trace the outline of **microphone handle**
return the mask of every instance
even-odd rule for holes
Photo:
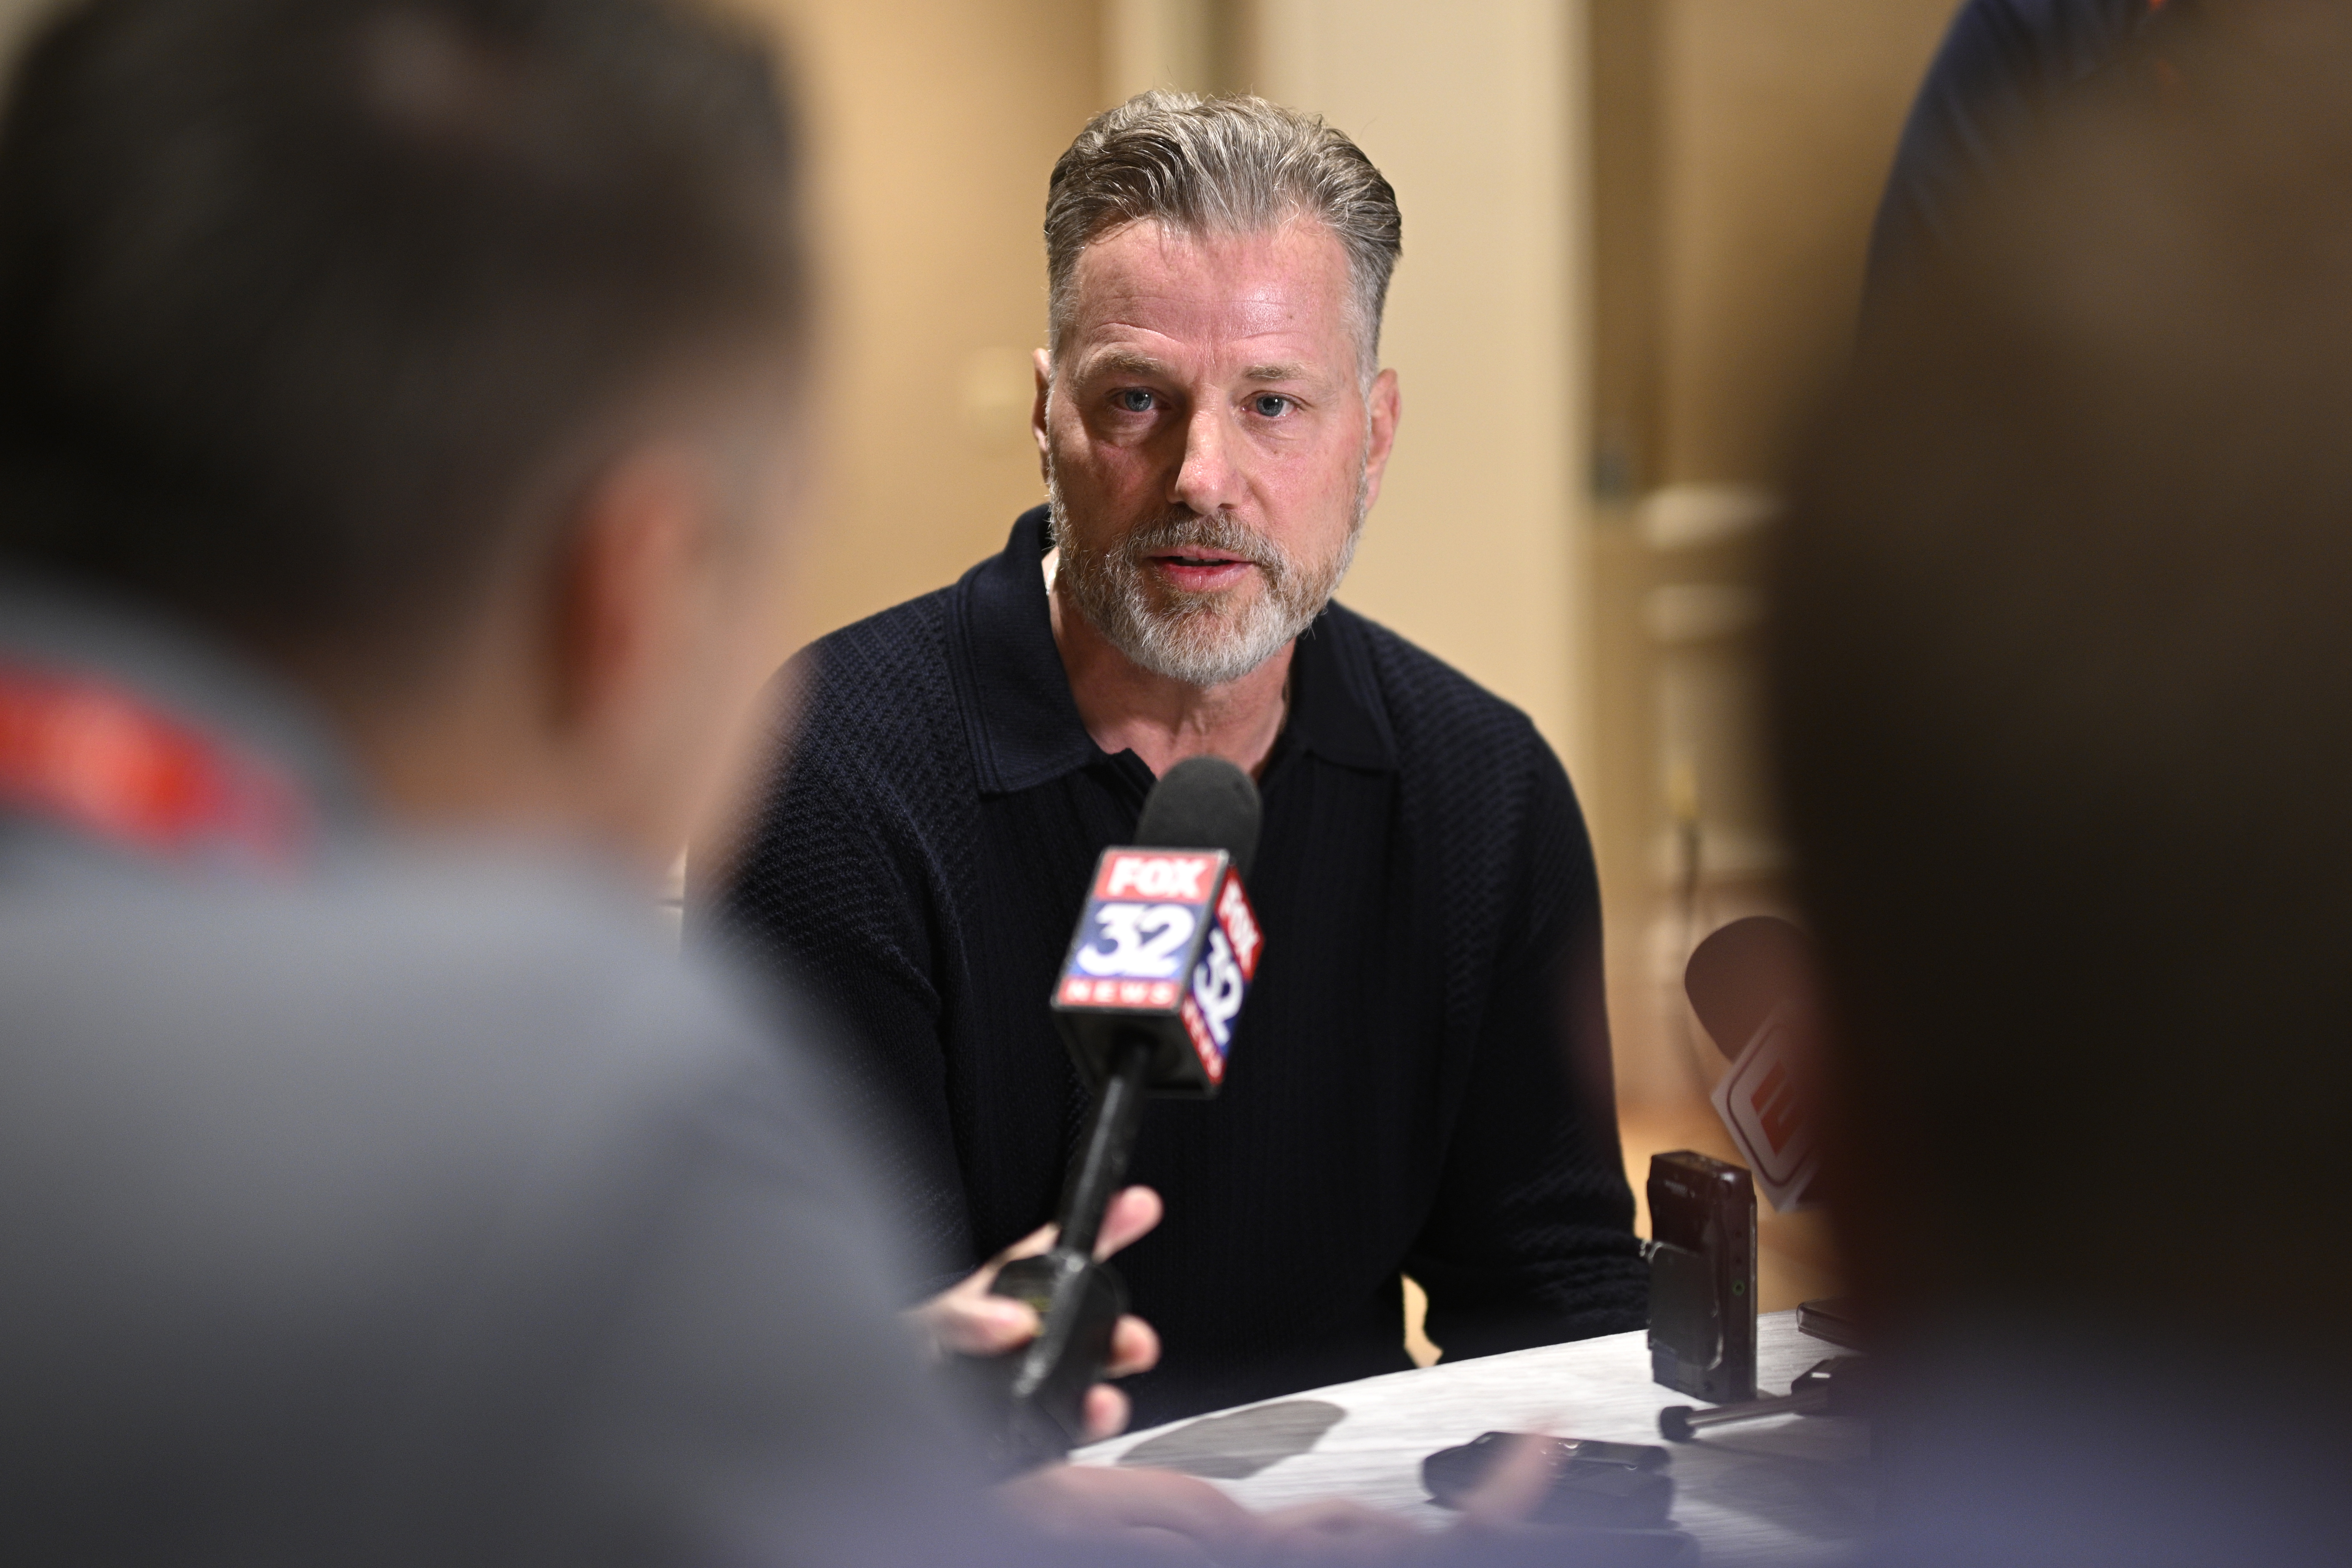
[[[1157,1048],[1151,1036],[1139,1030],[1128,1030],[1112,1043],[1105,1076],[1066,1184],[1058,1226],[1057,1247],[1086,1258],[1092,1255],[1108,1204],[1125,1177],[1147,1092],[1147,1079]]]
[[[1108,1360],[1115,1324],[1126,1307],[1125,1291],[1114,1270],[1092,1257],[1108,1205],[1124,1177],[1147,1092],[1146,1085],[1156,1046],[1150,1036],[1136,1030],[1117,1039],[1065,1191],[1056,1243],[1047,1253],[1007,1263],[992,1286],[992,1292],[1027,1301],[1041,1318],[1038,1337],[1001,1364],[1008,1405],[992,1442],[998,1462],[1009,1471],[1056,1461],[1085,1440],[1084,1404],[1087,1392],[1100,1380]]]

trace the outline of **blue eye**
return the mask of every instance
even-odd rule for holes
[[[1148,389],[1128,388],[1116,392],[1113,399],[1115,405],[1124,412],[1139,413],[1150,412],[1155,395]]]
[[[1286,413],[1293,404],[1289,398],[1276,394],[1265,393],[1257,395],[1253,401],[1254,411],[1261,416],[1268,418],[1277,418]]]

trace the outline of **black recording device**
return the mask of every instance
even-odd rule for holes
[[[1789,1415],[1865,1416],[1872,1413],[1874,1387],[1869,1360],[1859,1355],[1824,1359],[1795,1380],[1787,1396],[1745,1401],[1703,1410],[1679,1406],[1664,1407],[1659,1414],[1659,1433],[1670,1442],[1691,1443],[1706,1428]]]
[[[1040,1314],[1040,1334],[1023,1350],[981,1366],[1004,1387],[996,1457],[1010,1469],[1057,1460],[1084,1439],[1085,1394],[1102,1375],[1127,1293],[1115,1270],[1092,1256],[1108,1205],[1123,1181],[1146,1096],[1212,1097],[1222,1082],[1231,1034],[1264,945],[1243,884],[1259,837],[1260,804],[1255,786],[1238,768],[1219,758],[1196,757],[1173,766],[1148,796],[1132,844],[1104,851],[1051,1000],[1066,1048],[1096,1097],[1062,1196],[1055,1244],[1045,1254],[1013,1261],[1001,1270],[991,1289],[1030,1304]]]
[[[1757,1389],[1756,1194],[1748,1170],[1692,1151],[1659,1154],[1653,1158],[1646,1188],[1654,1238],[1646,1246],[1651,1270],[1651,1320],[1648,1337],[1654,1382],[1714,1404],[1753,1399]]]
[[[1459,1508],[1484,1485],[1518,1444],[1537,1444],[1549,1462],[1549,1484],[1531,1517],[1545,1524],[1621,1530],[1652,1530],[1665,1527],[1674,1497],[1674,1482],[1665,1472],[1671,1454],[1661,1447],[1487,1432],[1468,1444],[1435,1452],[1423,1460],[1423,1479],[1433,1500],[1445,1507]]]
[[[1846,1350],[1859,1352],[1867,1348],[1868,1338],[1853,1301],[1843,1297],[1815,1299],[1799,1303],[1797,1323],[1800,1332]]]

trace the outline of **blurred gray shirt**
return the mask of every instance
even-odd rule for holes
[[[955,1429],[887,1304],[904,1290],[852,1152],[828,1130],[827,1098],[791,1044],[788,1014],[667,953],[651,907],[589,865],[504,844],[404,843],[372,828],[339,764],[291,704],[190,639],[20,587],[0,588],[0,666],[97,673],[299,776],[325,824],[316,854],[291,871],[142,856],[0,804],[0,1515],[15,1563],[909,1563],[972,1555],[979,1506]]]

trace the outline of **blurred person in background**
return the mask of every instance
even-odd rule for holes
[[[806,297],[792,149],[766,50],[710,16],[651,0],[99,0],[65,10],[30,45],[0,122],[0,1508],[16,1562],[985,1562],[995,1520],[899,1320],[901,1262],[791,1026],[782,1041],[720,980],[660,953],[648,888],[708,791],[729,725],[751,694],[792,507]],[[1009,1495],[1060,1527],[1132,1521],[1230,1544],[1256,1528],[1217,1491],[1186,1478],[1061,1472]],[[920,1327],[952,1347],[1014,1344],[1035,1326],[969,1288],[920,1313]]]
[[[2200,89],[2186,104],[2157,105],[2119,82],[2055,126],[2035,172],[1965,216],[1945,261],[1906,280],[1798,478],[1775,572],[1771,679],[1783,809],[1828,971],[1834,1201],[1853,1288],[1880,1345],[1886,1560],[1916,1563],[2340,1563],[2352,1539],[2343,1327],[2352,1279],[2343,1117],[2352,1100],[2352,827],[2342,784],[2352,769],[2352,21],[2337,5],[2272,0],[2216,16],[2184,67]]]
[[[2112,82],[2159,102],[2178,98],[2184,86],[2179,66],[2200,12],[2215,0],[1966,0],[1956,15],[1908,115],[1873,233],[1866,294],[1874,306],[1906,267],[1928,262],[1944,250],[1970,204],[1987,192],[2024,177],[2074,102]],[[2222,4],[2263,4],[2266,0],[2219,0]]]
[[[953,585],[831,634],[796,658],[782,682],[777,746],[756,821],[691,914],[690,937],[806,982],[857,1026],[849,1072],[867,1124],[897,1130],[896,1198],[942,1276],[959,1273],[1052,1215],[1087,1100],[1045,1005],[1097,852],[1129,839],[1154,778],[1188,756],[1221,755],[1258,777],[1265,828],[1250,885],[1267,946],[1214,1101],[1156,1105],[1142,1124],[1132,1169],[1168,1199],[1168,1220],[1121,1260],[1134,1299],[1164,1338],[1164,1364],[1132,1385],[1141,1423],[1404,1368],[1401,1273],[1427,1288],[1429,1336],[1456,1359],[1643,1326],[1647,1301],[1611,1094],[1597,879],[1584,823],[1562,766],[1526,716],[1397,635],[1332,602],[1378,492],[1400,420],[1397,378],[1378,362],[1380,322],[1402,230],[1394,192],[1352,141],[1319,120],[1256,99],[1147,93],[1096,118],[1058,161],[1047,191],[1048,346],[1037,353],[1034,426],[1050,502],[1020,517],[1004,549]]]

